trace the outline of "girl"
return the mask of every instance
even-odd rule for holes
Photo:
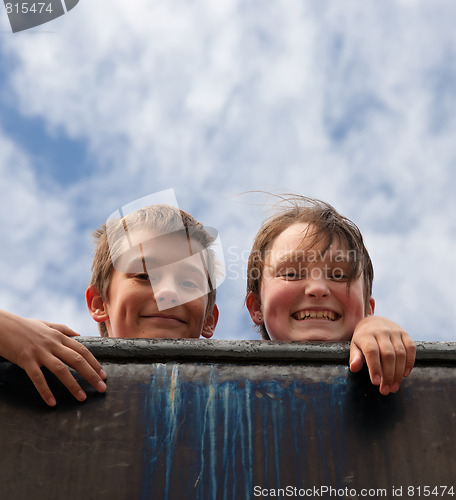
[[[264,222],[255,239],[248,263],[246,304],[251,317],[265,340],[285,340],[342,341],[351,340],[350,369],[356,373],[367,362],[372,383],[380,387],[380,392],[385,395],[398,391],[402,378],[410,373],[415,359],[415,345],[409,336],[400,326],[385,318],[373,316],[375,303],[372,297],[373,267],[359,230],[354,223],[337,212],[331,205],[315,199],[294,195],[282,199],[278,212]]]

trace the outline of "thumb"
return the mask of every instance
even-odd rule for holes
[[[362,352],[354,342],[352,342],[350,348],[350,355],[349,364],[350,370],[354,373],[359,372],[361,369],[363,365],[365,360],[364,356]]]

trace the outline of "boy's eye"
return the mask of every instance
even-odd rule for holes
[[[136,274],[135,277],[136,278],[142,281],[146,281],[150,279],[148,274],[146,273],[139,273],[141,274]]]
[[[180,280],[180,285],[186,288],[198,288],[198,285],[194,282],[190,280],[182,280],[181,282]]]
[[[185,278],[178,280],[179,285],[186,289],[195,289],[202,290],[204,289],[206,285],[203,279],[204,278],[189,278],[185,279]]]

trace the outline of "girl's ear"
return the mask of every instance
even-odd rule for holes
[[[374,315],[375,305],[375,301],[372,297],[369,299],[369,303],[367,308],[367,312],[366,316],[369,316]]]
[[[253,292],[249,292],[246,299],[246,306],[248,310],[252,320],[256,325],[263,325],[264,321],[263,314],[261,308],[261,303],[260,299],[257,294]]]
[[[212,337],[214,333],[215,328],[217,324],[219,315],[219,311],[217,305],[214,305],[213,311],[212,312],[206,319],[204,323],[201,335],[202,336],[208,339]]]
[[[88,309],[90,314],[95,321],[99,323],[108,321],[109,317],[107,310],[106,305],[102,298],[98,288],[94,285],[92,285],[87,288],[86,293],[86,300]]]

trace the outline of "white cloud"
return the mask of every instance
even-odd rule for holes
[[[454,300],[452,250],[455,244],[454,217],[456,97],[454,82],[456,49],[452,23],[456,7],[451,0],[370,2],[280,1],[242,2],[179,1],[165,2],[103,0],[83,3],[50,25],[55,32],[3,37],[2,51],[14,61],[9,73],[11,90],[23,115],[42,117],[50,132],[63,129],[70,137],[87,139],[89,151],[98,168],[61,194],[37,182],[30,159],[22,158],[24,179],[9,180],[9,201],[1,199],[2,210],[25,198],[21,190],[36,193],[21,206],[29,221],[10,234],[14,241],[38,243],[42,260],[36,263],[34,284],[41,280],[39,265],[46,267],[57,239],[75,241],[70,233],[80,226],[97,225],[116,208],[140,196],[173,186],[183,207],[220,230],[225,246],[247,250],[262,216],[262,211],[232,200],[233,194],[250,189],[293,190],[329,201],[359,224],[368,239],[377,273],[378,309],[407,326],[415,338],[454,338],[455,323],[445,311]],[[244,284],[240,279],[227,281],[222,293],[228,323],[217,327],[222,336],[243,335],[247,332],[233,332],[246,318],[239,312]],[[54,223],[43,223],[38,215],[44,200],[45,211],[54,214],[54,221],[71,220],[63,235]],[[78,261],[77,269],[88,273],[88,258],[80,258],[69,252]],[[418,321],[417,311],[426,311],[426,320]],[[422,264],[437,259],[439,268]],[[12,155],[3,164],[13,165]],[[89,244],[78,245],[86,252]]]
[[[89,257],[86,243],[76,231],[76,212],[73,213],[71,204],[63,191],[58,191],[56,186],[45,185],[41,184],[29,158],[20,151],[12,141],[0,131],[0,184],[1,192],[0,215],[0,238],[2,242],[0,264],[0,299],[1,307],[22,315],[42,318],[51,321],[66,322],[75,328],[86,329],[89,324],[88,315],[83,306],[83,293],[89,273]],[[82,248],[87,257],[81,259]]]

